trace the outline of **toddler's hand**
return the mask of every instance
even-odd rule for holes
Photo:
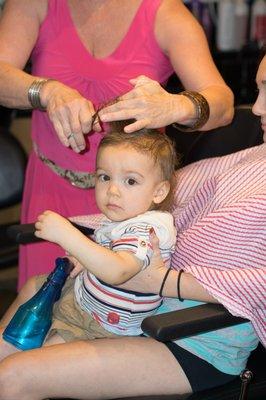
[[[67,219],[56,213],[52,211],[47,210],[38,216],[37,221],[35,224],[36,231],[35,232],[35,236],[61,245],[67,237],[68,239],[71,234],[71,230],[75,228],[72,225]]]

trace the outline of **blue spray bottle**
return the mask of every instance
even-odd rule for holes
[[[26,350],[41,347],[48,331],[51,325],[53,308],[54,303],[60,298],[62,288],[69,274],[74,267],[68,258],[56,258],[56,266],[53,272],[48,276],[46,281],[35,295],[25,303],[20,306],[7,326],[3,333],[3,339],[21,350]]]

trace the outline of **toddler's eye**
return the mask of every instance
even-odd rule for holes
[[[110,180],[110,177],[108,175],[104,174],[99,174],[97,177],[98,180],[102,182],[105,182]]]
[[[127,184],[129,185],[133,185],[137,183],[135,179],[133,178],[128,178],[126,181]]]

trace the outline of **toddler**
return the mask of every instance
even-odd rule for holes
[[[170,258],[176,244],[176,232],[170,210],[175,180],[176,153],[168,137],[158,131],[145,129],[129,134],[123,132],[123,127],[116,123],[110,132],[102,140],[98,150],[96,162],[95,187],[96,201],[100,210],[105,217],[100,228],[95,231],[93,241],[73,226],[69,220],[52,211],[46,211],[38,217],[36,224],[36,236],[58,244],[77,260],[76,275],[80,264],[83,269],[74,279],[68,280],[63,290],[61,298],[54,307],[54,317],[50,333],[57,333],[65,341],[89,339],[119,335],[141,335],[141,323],[144,318],[154,313],[162,301],[160,296],[129,291],[116,287],[129,279],[149,265],[152,249],[149,238],[152,227],[159,239],[161,253],[165,263],[170,266]]]

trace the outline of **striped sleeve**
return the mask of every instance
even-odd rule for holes
[[[178,251],[173,254],[172,262],[176,268],[182,268],[193,275],[205,288],[208,292],[227,308],[232,314],[247,318],[252,322],[261,340],[266,344],[266,277],[265,273],[266,261],[266,241],[265,237],[266,217],[266,199],[262,202],[258,199],[254,199],[247,205],[236,205],[235,209],[229,209],[219,210],[219,213],[213,213],[204,218],[189,234],[179,236],[177,243]]]
[[[191,165],[190,174],[205,176],[200,183],[196,182],[196,189],[191,186],[182,190],[187,192],[186,199],[181,206],[177,206],[175,212],[175,221],[178,233],[176,250],[172,258],[172,262],[175,268],[181,268],[190,273],[205,287],[207,291],[228,309],[234,315],[245,317],[251,321],[261,341],[266,344],[266,201],[266,171],[265,144],[257,149],[237,153],[221,159],[215,174],[215,160],[204,160],[204,170],[198,171],[203,165]],[[221,170],[221,160],[230,164],[229,168]]]
[[[138,225],[138,232],[129,232],[125,233],[118,239],[112,241],[111,246],[112,251],[128,251],[134,254],[139,260],[143,261],[142,269],[146,268],[150,263],[150,259],[152,255],[153,251],[152,246],[149,239],[149,231],[150,227],[146,225],[142,227]]]
[[[99,226],[103,223],[101,222],[107,218],[102,214],[98,213],[100,214],[85,215],[79,216],[74,216],[69,218],[69,220],[79,225],[90,228],[95,229],[99,228]]]

